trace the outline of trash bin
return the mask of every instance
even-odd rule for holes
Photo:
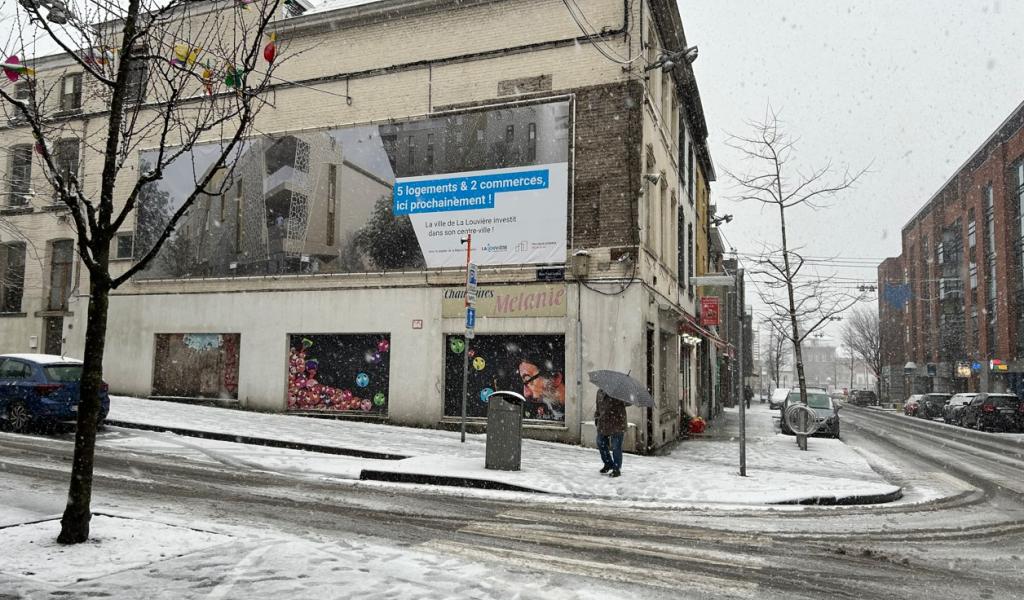
[[[526,399],[520,394],[509,391],[496,391],[488,397],[485,469],[520,471],[521,461],[523,403]]]

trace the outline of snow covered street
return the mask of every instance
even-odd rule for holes
[[[252,413],[120,398],[115,400],[115,418],[214,431],[244,431],[244,435],[406,455],[404,460],[371,459],[237,443],[117,427],[104,431],[98,443],[93,532],[89,543],[68,547],[54,544],[67,483],[71,437],[0,434],[0,463],[5,485],[0,491],[0,533],[6,548],[0,563],[0,590],[15,597],[263,598],[268,597],[433,599],[438,598],[821,598],[821,584],[860,597],[886,597],[884,590],[900,590],[900,597],[954,598],[977,585],[975,580],[946,577],[935,561],[993,572],[1012,572],[1020,546],[1007,540],[1021,514],[1020,505],[989,485],[983,491],[874,442],[858,430],[880,417],[852,411],[846,441],[813,438],[808,453],[798,453],[792,438],[775,434],[769,410],[755,404],[749,414],[748,478],[737,476],[736,410],[729,410],[702,439],[683,441],[668,456],[627,456],[621,479],[601,477],[595,450],[525,441],[523,471],[511,474],[483,470],[483,436],[470,436],[463,447],[456,433]],[[537,493],[359,480],[361,470],[387,466],[445,476],[491,478],[548,492]],[[769,505],[770,501],[871,490],[889,484],[878,473],[909,487],[908,498],[887,504],[848,506]],[[934,580],[909,592],[899,587],[908,571],[932,569]],[[990,590],[1012,589],[1012,577]]]

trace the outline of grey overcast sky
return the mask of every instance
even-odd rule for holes
[[[736,152],[724,145],[729,133],[746,133],[744,120],[762,118],[768,103],[778,110],[788,132],[800,138],[796,153],[800,164],[821,167],[826,160],[855,169],[873,165],[856,188],[835,199],[831,208],[819,211],[799,210],[791,232],[809,255],[880,258],[900,253],[900,228],[971,155],[1024,98],[1024,1],[857,0],[680,0],[679,6],[689,44],[697,44],[701,52],[694,66],[709,130],[709,147],[720,178],[711,188],[720,213],[734,214],[734,220],[721,228],[729,243],[741,252],[759,253],[762,243],[778,241],[778,213],[727,200],[732,187],[722,171],[739,166]],[[836,269],[840,277],[875,279],[874,268]]]

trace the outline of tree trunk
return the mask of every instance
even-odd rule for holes
[[[97,277],[90,277],[90,294],[82,373],[73,465],[67,503],[61,522],[62,528],[57,540],[60,544],[76,544],[88,541],[91,516],[91,500],[96,432],[101,406],[99,396],[102,384],[102,363],[104,351],[110,289],[108,282]]]
[[[789,260],[784,206],[780,203],[780,219],[783,257],[788,297],[790,322],[794,352],[801,402],[806,405],[806,386],[799,331],[793,286],[793,277]]]

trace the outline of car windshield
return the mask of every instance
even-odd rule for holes
[[[987,397],[987,402],[991,403],[998,407],[1008,407],[1017,406],[1020,401],[1016,396],[1008,395],[1003,395],[997,396],[991,395]]]
[[[70,383],[79,381],[81,377],[82,365],[71,364],[65,365],[54,365],[44,367],[44,371],[48,380],[53,382]]]
[[[807,401],[808,406],[812,408],[823,409],[831,408],[831,402],[829,396],[825,394],[808,394]]]

